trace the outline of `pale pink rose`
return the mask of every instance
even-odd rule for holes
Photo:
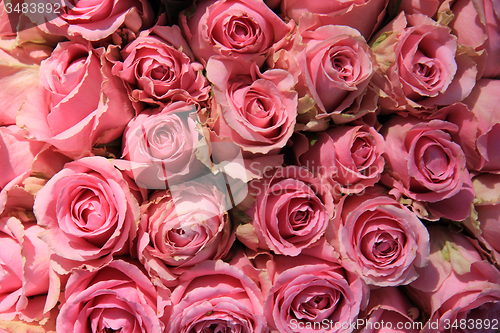
[[[219,55],[225,57],[237,58],[244,62],[255,62],[260,66],[273,51],[278,49],[288,42],[287,39],[294,26],[293,20],[288,25],[261,0],[204,0],[196,3],[196,10],[194,14],[180,13],[180,26],[195,56],[205,65],[211,56]]]
[[[131,162],[127,164],[122,161],[115,161],[115,165],[124,164],[123,168],[130,169],[132,173],[129,173],[139,186],[151,189],[164,189],[173,184],[193,178],[200,172],[201,164],[196,157],[197,145],[202,138],[198,130],[198,125],[195,105],[188,105],[184,102],[179,101],[171,104],[163,109],[147,109],[129,122],[123,134],[123,143],[122,147],[123,159]]]
[[[303,20],[299,26],[298,34],[295,38],[293,47],[290,51],[290,55],[296,59],[296,69],[292,70],[295,66],[291,65],[290,72],[298,71],[298,82],[296,89],[299,94],[299,123],[305,123],[311,119],[304,119],[308,114],[310,118],[332,118],[335,123],[346,123],[376,109],[376,95],[367,87],[377,66],[373,55],[366,41],[356,29],[346,26],[326,25],[313,30],[309,30],[309,22]]]
[[[500,7],[497,1],[493,0],[486,0],[475,2],[464,0],[456,0],[451,8],[453,12],[454,18],[450,24],[453,32],[458,38],[458,43],[463,45],[470,46],[479,51],[484,50],[487,52],[487,59],[484,64],[485,68],[482,77],[489,78],[500,78],[500,61],[497,56],[500,51]]]
[[[213,84],[213,102],[210,114],[207,122],[210,128],[210,140],[215,143],[229,139],[241,148],[243,152],[243,157],[250,158],[259,154],[277,154],[286,143],[293,133],[297,114],[297,94],[294,89],[294,81],[292,75],[285,70],[273,69],[261,72],[255,63],[249,65],[241,60],[228,60],[220,58],[211,58],[207,66],[207,77]]]
[[[421,278],[412,283],[407,290],[408,295],[424,312],[428,321],[421,332],[497,332],[499,327],[498,318],[500,318],[500,273],[492,264],[482,260],[478,252],[465,236],[451,231],[445,226],[434,225],[429,227],[432,247],[429,265],[419,270]],[[452,327],[455,321],[458,327]],[[460,326],[465,321],[466,327]],[[475,326],[470,326],[473,320]]]
[[[466,168],[466,159],[460,146],[452,140],[451,135],[457,133],[459,128],[455,124],[437,119],[423,122],[417,118],[409,116],[407,117],[396,117],[386,122],[381,130],[386,142],[386,149],[383,155],[386,162],[386,173],[382,176],[382,180],[385,184],[394,189],[393,193],[397,192],[424,205],[421,215],[426,218],[445,217],[452,220],[459,221],[469,217],[471,204],[474,198],[474,191],[469,173]]]
[[[210,90],[206,79],[202,73],[203,68],[200,63],[194,62],[194,58],[187,43],[182,36],[178,26],[156,26],[151,29],[140,33],[139,37],[123,48],[120,53],[122,59],[114,64],[112,72],[124,81],[135,108],[140,112],[144,108],[144,104],[163,106],[177,100],[182,100],[190,103],[202,103],[208,99]]]
[[[369,190],[363,195],[344,197],[343,201],[339,208],[339,213],[331,224],[334,235],[331,242],[340,254],[342,265],[347,269],[358,274],[367,284],[379,286],[395,286],[407,284],[418,278],[416,267],[422,267],[426,265],[429,257],[429,237],[426,228],[414,213],[393,198],[383,193],[382,188],[376,187]]]
[[[319,179],[315,178],[307,169],[296,166],[278,167],[266,173],[262,179],[252,181],[249,185],[250,190],[255,196],[255,202],[251,208],[246,211],[251,223],[240,225],[237,230],[237,238],[248,247],[254,250],[261,249],[270,250],[277,254],[296,256],[319,240],[323,236],[328,224],[334,213],[334,203],[330,188]]]
[[[112,162],[102,157],[87,157],[66,164],[62,170],[53,176],[37,194],[33,208],[38,224],[46,228],[40,236],[58,256],[58,260],[71,268],[84,263],[89,268],[100,266],[111,261],[113,255],[127,254],[137,233],[137,224],[139,220],[139,206],[137,200],[121,172],[113,167]],[[66,264],[69,259],[70,263]]]
[[[389,287],[371,290],[369,303],[365,311],[362,312],[359,319],[364,321],[360,329],[356,330],[357,333],[394,333],[398,332],[413,333],[418,333],[421,326],[416,320],[419,315],[419,309],[411,306],[410,302],[403,292],[397,288],[393,287]]]
[[[206,184],[195,182],[187,182],[177,186],[171,190],[154,192],[150,197],[148,202],[144,203],[141,208],[142,215],[139,227],[138,242],[138,258],[143,263],[155,284],[173,287],[178,283],[177,277],[181,274],[197,264],[206,260],[215,260],[223,258],[228,252],[234,241],[234,229],[228,216],[224,194],[212,184]]]
[[[0,170],[3,170],[0,174],[0,190],[15,178],[30,170],[36,155],[40,152],[44,145],[42,142],[31,141],[24,138],[24,131],[14,125],[6,127],[2,126],[0,128]]]
[[[260,333],[269,332],[263,311],[263,295],[256,283],[239,268],[219,260],[217,261],[204,261],[186,272],[180,278],[179,284],[173,291],[171,296],[173,307],[165,332],[202,332],[206,331],[223,332],[245,332]]]
[[[406,110],[412,112],[428,111],[438,106],[448,105],[461,101],[468,96],[475,84],[478,71],[473,56],[457,48],[457,38],[450,33],[450,29],[421,14],[410,15],[406,16],[402,12],[372,39],[371,44],[379,65],[379,69],[373,78],[373,83],[380,91],[380,105],[389,110]]]
[[[352,332],[353,328],[352,323],[356,323],[360,310],[366,307],[369,295],[369,291],[363,281],[356,276],[349,273],[338,263],[303,254],[292,259],[282,256],[275,256],[272,261],[267,263],[267,274],[271,287],[267,294],[264,307],[267,319],[271,328],[285,333],[339,332]]]
[[[43,31],[49,34],[64,36],[70,39],[75,39],[82,38],[89,41],[99,41],[109,36],[122,26],[135,32],[151,26],[154,16],[151,6],[148,1],[142,0],[116,0],[92,1],[85,1],[65,0],[60,2],[64,5],[60,10],[60,15],[55,18],[48,21],[40,26]]]
[[[365,0],[357,1],[353,0],[335,1],[312,1],[290,0],[281,0],[281,11],[288,17],[294,19],[297,23],[304,14],[309,15],[313,14],[319,25],[342,25],[349,26],[359,31],[364,37],[368,39],[379,24],[383,21],[388,0]]]
[[[57,333],[89,333],[112,332],[135,333],[161,333],[165,330],[162,318],[170,306],[169,294],[168,290],[156,290],[152,283],[136,262],[117,259],[97,271],[77,270],[71,274],[65,287],[65,298],[61,306],[56,325]]]
[[[332,127],[324,132],[311,135],[307,138],[303,135],[297,134],[293,139],[293,148],[298,165],[305,167],[314,174],[323,177],[332,184],[333,188],[339,187],[339,192],[346,193],[360,193],[367,187],[372,186],[378,182],[384,169],[384,161],[382,154],[385,148],[385,141],[375,128],[364,125],[359,126],[350,126]]]
[[[26,130],[28,138],[50,143],[69,156],[74,157],[81,157],[89,154],[95,144],[107,143],[119,137],[128,121],[135,115],[123,84],[120,79],[111,74],[111,64],[103,58],[104,48],[93,49],[90,44],[83,44],[75,42],[61,42],[56,48],[50,57],[42,62],[40,66],[40,84],[34,91],[29,94],[17,117],[17,125]]]
[[[44,229],[25,217],[22,223],[17,217],[0,217],[0,244],[2,251],[0,258],[0,320],[7,321],[18,319],[29,322],[35,321],[44,324],[48,319],[50,310],[56,305],[59,294],[58,290],[52,289],[49,296],[50,273],[49,260],[52,252],[46,244],[37,237]]]

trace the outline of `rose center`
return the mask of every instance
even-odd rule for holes
[[[352,77],[354,70],[350,57],[349,57],[341,51],[337,51],[330,54],[330,59],[333,69],[337,72],[339,77],[344,80],[348,80]]]
[[[193,234],[192,230],[186,230],[183,228],[175,228],[168,231],[167,236],[167,243],[170,243],[177,247],[184,247],[192,241],[194,235]]]
[[[425,150],[423,157],[424,164],[426,169],[434,176],[438,177],[443,175],[446,171],[449,164],[449,160],[447,155],[442,148],[436,145],[432,145]]]
[[[365,139],[361,138],[357,138],[353,144],[353,145],[351,149],[351,155],[354,162],[358,169],[362,167],[363,167],[367,160],[370,156],[372,151],[371,146]]]
[[[292,316],[300,320],[316,321],[320,321],[331,316],[341,298],[341,293],[337,290],[326,289],[322,286],[313,286],[307,288],[301,293],[294,298],[290,309]]]
[[[167,81],[171,76],[171,71],[163,66],[160,65],[160,66],[155,67],[151,72],[151,78],[155,80],[163,81]]]

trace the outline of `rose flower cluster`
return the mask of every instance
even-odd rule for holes
[[[498,0],[193,0],[110,0],[96,1],[56,0],[37,7],[37,21],[29,8],[0,0],[0,332],[12,333],[281,333],[500,332],[500,56],[500,6]],[[39,21],[49,4],[60,7],[59,15]]]

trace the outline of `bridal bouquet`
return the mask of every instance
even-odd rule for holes
[[[121,333],[464,332],[497,332],[500,328],[500,5],[497,0],[206,0],[194,1],[168,0],[4,0],[0,2],[0,332]]]

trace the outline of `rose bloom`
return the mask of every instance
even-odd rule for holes
[[[364,195],[344,197],[338,217],[331,224],[334,236],[331,242],[340,253],[342,264],[345,268],[360,275],[367,284],[379,286],[395,286],[407,284],[417,279],[418,275],[415,268],[426,266],[429,255],[429,237],[426,228],[414,213],[390,196],[383,194],[382,188],[377,187],[369,189]]]
[[[420,277],[407,288],[407,294],[424,312],[429,319],[421,333],[434,332],[498,332],[498,320],[500,316],[500,272],[488,262],[483,260],[477,251],[465,236],[449,230],[446,226],[434,225],[428,227],[432,246],[429,264],[419,270]],[[460,326],[462,322],[466,322],[466,327]],[[474,322],[474,326],[470,325]]]
[[[187,182],[165,191],[157,191],[150,196],[149,201],[143,204],[141,208],[142,214],[139,227],[138,244],[138,256],[152,278],[154,283],[171,287],[175,286],[179,275],[197,264],[206,260],[214,260],[222,258],[227,254],[234,240],[234,231],[226,209],[224,193],[217,189],[214,184],[204,184],[196,182]]]
[[[76,270],[69,277],[64,292],[65,296],[57,318],[56,327],[58,333],[95,333],[106,332],[139,333],[162,333],[164,326],[161,320],[170,303],[168,290],[156,290],[152,283],[135,262],[119,259],[115,259],[106,266],[94,272],[86,270]]]
[[[90,44],[83,44],[75,42],[61,42],[56,48],[50,57],[42,62],[40,66],[40,84],[34,91],[29,94],[17,117],[17,125],[26,130],[28,138],[50,143],[69,156],[76,158],[88,155],[95,144],[108,143],[119,137],[128,121],[135,115],[125,89],[120,79],[111,74],[111,64],[103,58],[104,48],[93,49]]]
[[[281,332],[291,333],[296,332],[316,332],[320,330],[324,332],[352,332],[352,327],[348,324],[356,321],[360,310],[364,308],[368,299],[369,291],[361,279],[348,273],[338,263],[328,261],[312,256],[301,254],[292,260],[288,257],[282,256],[275,256],[271,263],[267,264],[268,269],[267,273],[271,288],[268,292],[264,307],[269,326]]]
[[[210,129],[210,140],[215,143],[229,139],[241,148],[243,152],[243,157],[250,158],[259,154],[277,154],[293,133],[297,111],[297,93],[293,90],[294,84],[293,77],[286,70],[272,69],[261,73],[256,64],[249,65],[240,60],[226,60],[219,58],[211,58],[207,66],[207,77],[213,84],[213,102],[209,118],[207,122]],[[218,156],[223,160],[223,156]]]
[[[406,16],[402,12],[370,41],[374,53],[380,66],[372,81],[374,86],[381,91],[379,103],[381,107],[390,110],[405,110],[415,113],[426,111],[431,111],[438,106],[449,105],[462,100],[469,95],[476,82],[477,71],[476,64],[469,54],[457,49],[457,41],[455,36],[450,33],[450,29],[423,15],[414,15]]]
[[[131,163],[115,160],[115,164],[121,168],[132,170],[129,173],[139,186],[151,189],[167,189],[167,183],[171,185],[187,179],[191,179],[199,173],[200,163],[196,157],[196,145],[201,140],[201,136],[197,129],[196,107],[180,101],[172,104],[162,109],[147,109],[129,122],[123,134],[123,158]]]
[[[367,39],[368,39],[377,26],[383,21],[388,0],[370,0],[354,1],[350,0],[344,1],[314,1],[286,0],[281,0],[281,11],[288,17],[293,19],[298,23],[303,14],[312,15],[317,19],[319,25],[342,25],[349,26],[357,30]]]
[[[246,213],[253,223],[243,224],[238,227],[237,234],[238,239],[248,247],[254,250],[258,248],[273,251],[274,253],[292,256],[296,256],[304,249],[312,246],[323,235],[334,212],[334,203],[329,187],[325,185],[305,168],[294,166],[275,168],[270,174],[265,174],[263,179],[253,181],[248,185],[255,196],[255,203]]]
[[[303,20],[299,26],[299,30],[290,53],[297,61],[296,68],[292,64],[290,70],[299,79],[296,87],[301,101],[299,105],[299,123],[305,123],[312,120],[304,118],[332,118],[335,123],[346,123],[376,109],[376,97],[372,90],[367,88],[376,68],[375,58],[365,40],[358,31],[347,26],[326,25],[312,30],[307,21]]]
[[[245,332],[260,333],[269,332],[263,312],[263,295],[255,282],[242,270],[236,266],[217,260],[219,261],[205,261],[185,272],[180,278],[178,286],[174,289],[171,296],[173,309],[165,331],[186,333],[191,332]]]
[[[66,164],[62,170],[53,176],[37,194],[33,208],[38,224],[46,228],[40,236],[65,263],[67,259],[77,262],[72,264],[84,263],[89,267],[101,265],[112,260],[112,255],[127,254],[130,246],[136,235],[139,218],[139,207],[137,199],[131,191],[127,182],[120,171],[114,168],[112,162],[102,157],[87,157]]]
[[[410,117],[396,117],[386,122],[381,130],[386,142],[386,148],[384,156],[386,163],[386,172],[382,177],[382,181],[397,192],[421,203],[425,206],[420,214],[426,218],[443,217],[458,221],[467,218],[470,212],[470,206],[474,198],[474,192],[469,174],[466,168],[465,156],[460,146],[452,140],[450,134],[458,132],[458,126],[452,123],[440,120],[431,120],[423,123],[419,118]]]
[[[49,20],[40,26],[43,31],[49,34],[64,36],[70,39],[78,39],[79,37],[89,41],[97,41],[102,40],[109,36],[123,26],[135,32],[151,26],[154,14],[148,1],[140,0],[108,0],[95,2],[91,1],[85,1],[65,0],[59,11],[60,15]]]
[[[294,26],[294,21],[287,24],[262,1],[258,0],[206,0],[196,3],[196,12],[188,17],[185,12],[180,14],[180,26],[194,54],[205,65],[211,56],[219,55],[225,57],[237,58],[246,63],[256,62],[260,66],[271,52],[280,48],[287,42],[287,38]]]
[[[189,103],[200,103],[208,99],[210,90],[206,79],[202,73],[203,68],[201,64],[194,62],[194,58],[187,43],[182,36],[178,26],[156,26],[150,30],[142,31],[139,37],[123,48],[120,52],[123,61],[119,61],[114,64],[112,72],[123,80],[136,110],[140,111],[144,108],[142,104],[163,106],[177,100],[183,100]]]
[[[351,126],[332,127],[325,131],[312,135],[307,139],[305,135],[297,134],[293,137],[293,148],[297,164],[306,168],[316,175],[323,177],[335,187],[339,186],[339,191],[343,193],[358,193],[378,182],[384,169],[384,160],[382,156],[385,146],[384,138],[372,127],[365,125]]]

